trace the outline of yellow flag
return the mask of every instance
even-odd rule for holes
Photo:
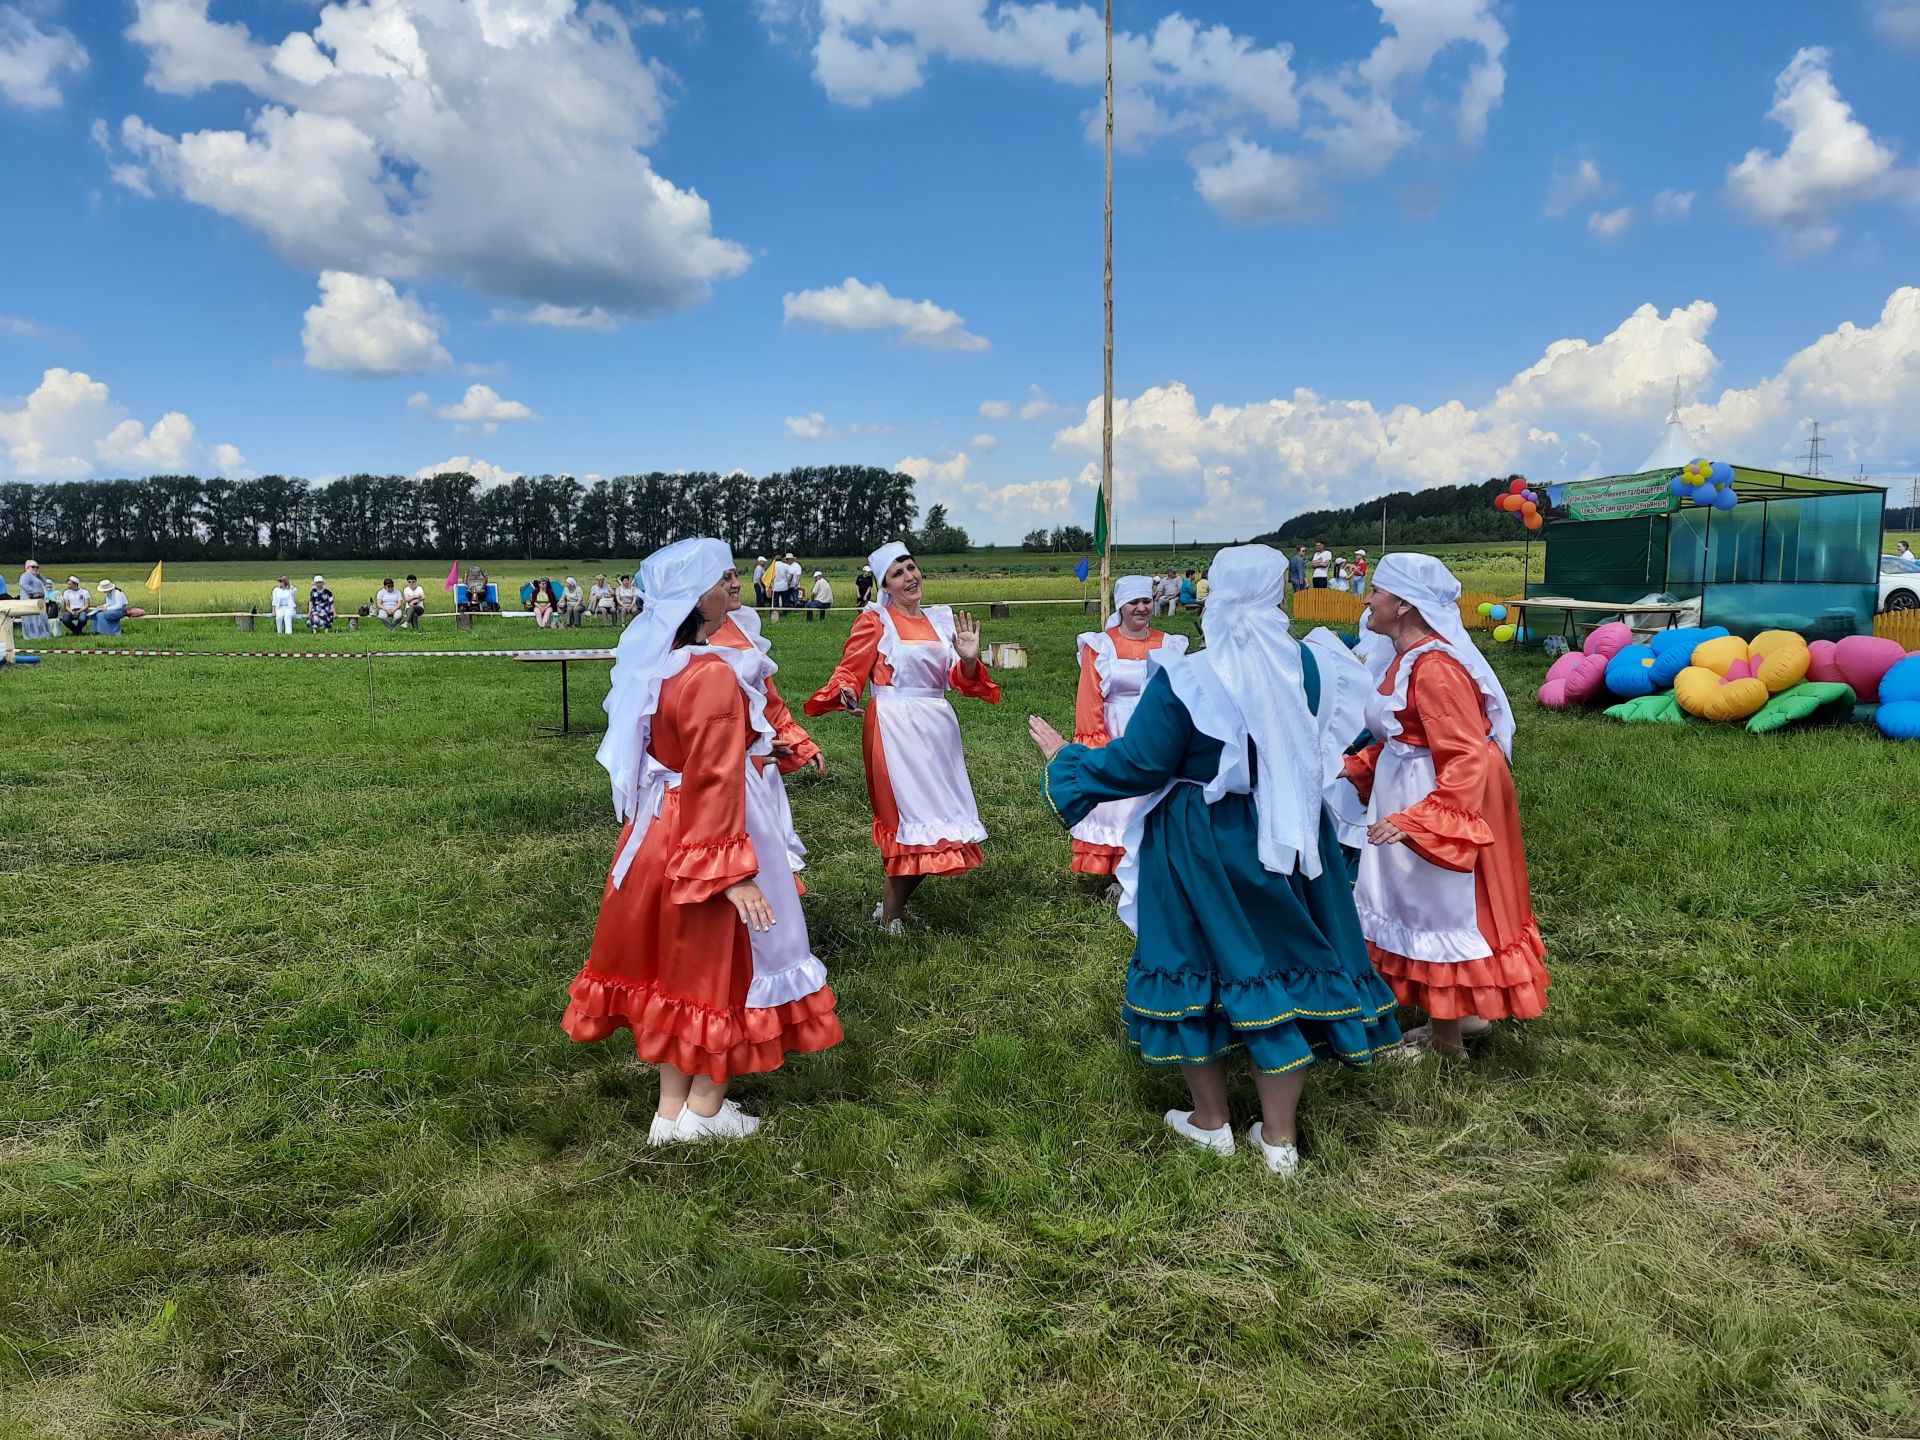
[[[145,586],[148,593],[156,594],[160,592],[163,580],[163,562],[157,562],[146,581]]]

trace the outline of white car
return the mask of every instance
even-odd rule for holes
[[[1880,560],[1879,609],[1883,611],[1902,611],[1920,608],[1920,561],[1895,555],[1881,555]]]

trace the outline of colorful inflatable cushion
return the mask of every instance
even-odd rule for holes
[[[1761,711],[1771,696],[1804,682],[1812,657],[1805,638],[1789,631],[1766,631],[1749,642],[1732,635],[1706,641],[1694,648],[1692,663],[1675,677],[1674,695],[1681,708],[1701,718],[1721,722],[1748,719]]]
[[[1654,690],[1670,688],[1679,672],[1690,664],[1693,651],[1703,642],[1728,636],[1729,632],[1724,626],[1675,628],[1654,634],[1648,643],[1655,656],[1650,677]]]
[[[1811,664],[1808,677],[1813,681],[1847,684],[1862,702],[1878,703],[1881,678],[1906,656],[1905,649],[1894,640],[1872,636],[1850,636],[1839,641],[1817,640],[1810,644]]]
[[[1874,720],[1882,734],[1891,739],[1920,740],[1920,653],[1908,656],[1893,666],[1881,677],[1878,690],[1880,704]]]
[[[1614,656],[1633,641],[1633,632],[1625,622],[1612,622],[1595,628],[1579,651],[1572,651],[1555,661],[1538,693],[1539,703],[1548,708],[1563,709],[1597,698],[1605,692],[1607,667]]]
[[[1655,662],[1655,652],[1649,645],[1631,644],[1618,651],[1609,662],[1605,674],[1606,689],[1614,696],[1629,699],[1649,695],[1656,689],[1652,677],[1652,668]]]

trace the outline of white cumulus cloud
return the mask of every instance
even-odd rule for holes
[[[974,435],[968,444],[968,449],[979,452],[989,452],[998,448],[999,442],[997,437],[990,433],[983,432]]]
[[[436,412],[441,419],[472,423],[493,424],[535,420],[540,418],[533,410],[522,402],[504,399],[488,385],[477,383],[468,387],[460,402],[442,407]]]
[[[1365,56],[1303,76],[1297,72],[1291,43],[1263,45],[1223,24],[1205,24],[1173,12],[1141,32],[1118,30],[1114,42],[1116,142],[1133,147],[1176,133],[1200,140],[1190,156],[1200,194],[1232,219],[1304,219],[1323,207],[1315,197],[1330,187],[1377,174],[1432,130],[1452,145],[1477,146],[1504,91],[1507,36],[1492,0],[1374,0],[1384,33]],[[814,76],[835,102],[863,108],[917,90],[936,60],[990,65],[1035,74],[1084,91],[1098,91],[1104,79],[1103,24],[1097,6],[1043,0],[818,0],[809,7],[781,0],[757,0],[762,19],[783,40],[797,24],[812,24]],[[1090,140],[1104,129],[1104,106],[1095,102],[1083,117]]]
[[[883,284],[866,284],[850,276],[838,286],[785,294],[783,302],[785,324],[800,322],[826,329],[852,331],[897,330],[900,344],[945,351],[985,351],[991,342],[966,330],[963,316],[927,300],[915,301],[892,296]]]
[[[209,457],[198,442],[196,428],[186,415],[175,410],[164,414],[150,426],[129,415],[125,407],[112,399],[108,386],[85,373],[56,367],[45,370],[37,389],[16,403],[0,400],[0,470],[23,478],[76,479],[105,470],[143,473],[188,472],[207,459],[224,473],[245,459],[230,445],[216,446]]]
[[[258,230],[294,263],[319,271],[442,279],[527,306],[534,323],[603,323],[602,316],[636,316],[692,305],[750,262],[744,248],[715,234],[707,201],[656,172],[647,154],[665,122],[669,73],[636,50],[632,28],[612,6],[566,0],[387,0],[322,5],[311,27],[267,40],[240,23],[210,20],[207,0],[137,0],[128,37],[146,53],[149,86],[167,95],[224,97],[236,91],[246,107],[244,128],[210,128],[173,134],[128,115],[118,130],[129,161],[122,179],[186,198]]]
[[[785,426],[789,436],[797,439],[813,441],[824,439],[831,433],[823,413],[815,410],[806,416],[797,417],[791,416],[785,417]]]
[[[89,62],[86,50],[70,32],[58,26],[44,25],[19,4],[0,4],[0,97],[26,108],[46,109],[61,104],[60,76],[84,70]]]
[[[494,308],[490,317],[494,323],[514,323],[565,329],[575,329],[606,332],[619,328],[619,318],[600,306],[561,306],[542,304],[526,308]]]
[[[980,403],[979,413],[982,418],[992,420],[1003,420],[1012,416],[1013,408],[1009,402],[998,400],[987,400]]]
[[[1667,220],[1680,220],[1689,217],[1696,195],[1695,191],[1666,188],[1657,193],[1652,203],[1652,212],[1656,218]]]
[[[319,279],[320,301],[305,312],[302,340],[308,367],[372,375],[420,372],[447,366],[451,358],[438,339],[444,322],[430,312],[411,294],[399,294],[389,280],[339,271],[323,271]]]
[[[1563,160],[1556,165],[1550,178],[1543,213],[1550,217],[1560,215],[1605,190],[1606,183],[1596,162],[1587,156],[1576,160]]]
[[[491,488],[521,478],[522,472],[508,470],[483,460],[465,455],[457,455],[439,463],[425,466],[416,472],[415,478],[425,480],[437,475],[463,473],[472,475],[482,488]]]
[[[1801,48],[1776,79],[1775,100],[1768,114],[1788,131],[1787,149],[1777,155],[1756,147],[1728,170],[1727,191],[1733,203],[1757,221],[1785,229],[1797,250],[1814,251],[1830,246],[1839,233],[1833,216],[1852,203],[1887,194],[1920,201],[1920,172],[1899,167],[1894,149],[1874,137],[1841,97],[1831,77],[1828,52],[1822,47]]]

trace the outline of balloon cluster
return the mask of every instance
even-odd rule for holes
[[[1497,642],[1506,643],[1517,641],[1524,643],[1530,638],[1526,629],[1511,624],[1496,623],[1492,631],[1493,637]],[[1508,617],[1508,606],[1492,602],[1481,602],[1476,608],[1476,612],[1480,617],[1503,623]]]
[[[1677,497],[1692,499],[1696,504],[1723,510],[1732,510],[1739,500],[1734,490],[1735,473],[1731,465],[1722,461],[1711,462],[1697,458],[1688,463],[1670,483],[1670,492]]]
[[[1530,488],[1525,478],[1517,475],[1509,478],[1508,491],[1497,496],[1494,502],[1497,509],[1514,513],[1520,516],[1529,531],[1540,529],[1544,523],[1540,507],[1540,496]]]

